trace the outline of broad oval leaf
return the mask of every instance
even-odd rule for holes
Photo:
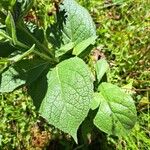
[[[43,117],[51,124],[63,131],[70,134],[74,139],[77,143],[77,138],[76,136],[78,127],[85,118],[87,115],[90,108],[90,102],[92,98],[93,92],[93,82],[92,80],[90,71],[88,69],[87,65],[79,58],[75,57],[64,61],[59,64],[52,70],[47,74],[48,89],[46,94],[44,100],[43,100],[39,110],[42,116]]]
[[[109,83],[102,83],[99,87],[100,93],[99,93],[101,98],[100,102],[100,106],[97,114],[94,120],[94,124],[101,130],[109,134],[118,135],[116,136],[121,136],[125,134],[131,129],[132,129],[136,121],[136,109],[134,103],[134,102],[130,96],[122,91],[119,87],[116,86]]]

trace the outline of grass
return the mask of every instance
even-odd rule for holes
[[[80,0],[80,3],[87,8],[88,8],[96,24],[98,39],[95,47],[106,57],[110,65],[110,71],[108,77],[109,81],[117,84],[128,89],[125,89],[132,94],[135,100],[138,112],[138,119],[136,124],[132,131],[128,136],[120,138],[113,137],[107,137],[106,143],[112,146],[113,149],[124,150],[150,150],[150,140],[149,142],[150,134],[150,88],[150,44],[150,12],[149,14],[150,7],[150,0],[111,0],[113,1],[105,0]],[[54,142],[57,138],[57,143],[64,149],[69,149],[73,145],[69,138],[58,131],[49,127],[37,114],[30,98],[26,94],[25,90],[18,90],[11,94],[0,95],[0,116],[1,120],[0,127],[0,147],[5,150],[14,149],[18,150],[25,149],[44,149],[50,140],[51,149],[57,149]],[[44,141],[40,138],[40,137],[44,137]]]
[[[36,114],[33,106],[30,99],[21,92],[23,91],[17,91],[14,93],[10,94],[0,95],[0,116],[1,120],[0,129],[0,133],[2,137],[1,140],[1,145],[3,149],[13,149],[18,148],[16,149],[28,148],[30,144],[30,139],[31,135],[30,132],[31,128],[36,120]]]

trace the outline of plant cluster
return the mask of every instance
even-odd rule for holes
[[[131,129],[132,129],[136,121],[136,109],[133,101],[130,95],[125,93],[122,89],[117,86],[107,82],[106,73],[109,68],[107,61],[104,58],[96,60],[90,67],[90,62],[87,58],[92,50],[97,38],[96,33],[96,28],[90,15],[86,9],[81,6],[74,0],[65,0],[55,3],[55,20],[47,22],[47,19],[40,22],[36,16],[32,11],[34,4],[34,0],[23,0],[19,1],[15,0],[0,1],[0,63],[1,67],[0,74],[0,92],[5,93],[12,92],[20,87],[24,87],[32,98],[34,104],[39,111],[40,115],[47,120],[47,122],[66,133],[70,134],[77,143],[77,132],[80,126],[84,137],[87,138],[87,133],[91,131],[95,127],[110,135],[121,136],[125,135]],[[87,125],[86,121],[88,117],[90,117],[89,128],[86,127]]]

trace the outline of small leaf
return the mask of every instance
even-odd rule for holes
[[[30,49],[25,52],[21,54],[19,54],[15,56],[8,59],[8,60],[13,62],[14,63],[15,63],[23,59],[23,58],[28,56],[34,51],[35,45],[33,45]]]
[[[106,72],[109,68],[109,65],[105,59],[101,59],[99,60],[98,60],[95,66],[95,69],[98,82],[100,82],[100,81]]]
[[[87,115],[90,108],[90,102],[92,98],[93,92],[93,82],[91,78],[91,74],[86,64],[79,58],[71,58],[71,59],[63,61],[47,74],[48,89],[44,99],[40,107],[40,112],[42,116],[43,117],[51,124],[63,131],[70,134],[74,139],[77,143],[77,132],[78,128]]]
[[[16,29],[15,24],[13,18],[13,17],[9,11],[5,22],[7,31],[10,37],[12,37],[13,42],[15,45],[17,40],[16,33]]]
[[[79,55],[79,54],[83,52],[81,51],[83,51],[90,45],[94,45],[95,43],[95,39],[96,41],[97,36],[93,36],[81,42],[74,47],[73,52],[74,55]]]
[[[29,60],[22,60],[9,67],[8,69],[1,74],[0,91],[1,92],[11,92],[18,87],[26,83],[29,84],[37,79],[41,73],[45,70],[48,64],[48,63],[41,60],[33,59]]]
[[[61,48],[56,51],[56,57],[62,56],[61,55],[66,53],[66,52],[70,50],[74,47],[72,42],[70,43],[69,43],[65,45],[64,44]]]
[[[116,86],[109,83],[102,83],[99,87],[100,92],[101,96],[101,100],[99,109],[97,114],[94,120],[94,124],[101,130],[109,134],[118,135],[116,136],[121,136],[125,134],[131,129],[132,129],[136,121],[136,109],[134,103],[134,102],[130,96],[122,91],[119,87]]]
[[[140,101],[138,105],[138,108],[141,110],[145,108],[148,108],[150,104],[148,97],[143,97]]]
[[[91,102],[91,109],[93,110],[99,107],[101,101],[101,97],[100,93],[96,93],[98,92],[94,93],[94,96],[92,101]]]

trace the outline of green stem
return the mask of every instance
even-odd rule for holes
[[[17,45],[23,48],[28,49],[30,48],[26,45],[18,41],[16,41],[15,45]]]
[[[46,55],[37,51],[34,51],[34,53],[38,55],[40,57],[54,63],[58,63],[58,61],[49,57]]]
[[[11,40],[12,42],[12,38],[6,34],[3,30],[0,29],[0,35],[7,39]]]
[[[35,43],[31,48],[20,56],[16,56],[9,59],[7,59],[11,62],[15,63],[21,60],[25,57],[32,53],[33,53],[44,59],[50,61],[48,62],[58,63],[56,61],[46,55],[42,53],[38,52],[39,51],[35,49]]]
[[[14,63],[15,63],[23,59],[23,58],[27,56],[33,52],[34,52],[35,44],[29,49],[29,50],[22,54],[23,55],[13,57],[9,59],[8,60]]]
[[[11,37],[7,35],[4,31],[0,29],[0,35],[9,40],[10,41],[11,41],[16,45],[17,45],[26,49],[30,48],[29,47],[22,43],[18,41],[17,40],[15,44]]]

